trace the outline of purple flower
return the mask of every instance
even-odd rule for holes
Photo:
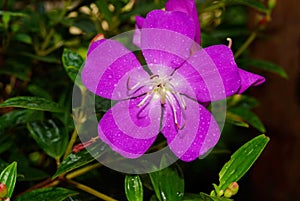
[[[211,102],[224,99],[234,94],[241,93],[251,86],[261,84],[265,80],[261,76],[248,72],[237,67],[231,49],[224,45],[216,45],[201,49],[199,45],[200,41],[200,27],[195,4],[193,0],[169,0],[166,4],[166,11],[156,10],[149,12],[145,18],[140,17],[136,18],[137,23],[133,41],[141,50],[147,64],[148,71],[142,66],[134,54],[117,41],[106,39],[96,41],[91,44],[82,74],[83,83],[89,90],[98,95],[105,98],[119,101],[105,113],[99,123],[98,129],[99,137],[115,151],[128,158],[137,158],[144,154],[154,142],[158,134],[162,133],[166,139],[169,147],[177,157],[184,161],[191,161],[204,154],[215,146],[219,139],[220,133],[219,127],[213,116],[205,107]]]

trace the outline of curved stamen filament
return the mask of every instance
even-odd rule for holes
[[[230,38],[225,39],[229,42],[228,45],[229,48],[233,47],[232,46],[232,39]]]
[[[185,124],[185,122],[183,122],[182,127],[179,123],[177,117],[177,113],[176,104],[179,104],[177,103],[182,101],[178,101],[178,100],[174,93],[167,93],[166,97],[171,107],[173,114],[174,118],[174,122],[178,129],[181,130],[184,128]],[[181,107],[179,107],[180,110],[179,111],[182,117],[184,117],[182,113]]]
[[[182,95],[178,92],[176,92],[177,97],[179,97],[179,100],[181,101],[179,101],[181,105],[181,106],[185,111],[187,108],[186,103]]]
[[[150,98],[152,94],[149,92],[147,92],[146,95],[142,100],[137,106],[140,107],[144,105],[149,98]]]
[[[139,87],[141,83],[139,82],[137,82],[134,86],[130,87],[129,86],[130,77],[128,77],[126,85],[127,85],[127,90],[130,90],[128,91],[133,90]]]

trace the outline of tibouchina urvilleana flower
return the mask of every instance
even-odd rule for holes
[[[136,158],[142,156],[156,140],[157,135],[161,133],[166,139],[169,147],[176,156],[184,161],[191,161],[205,154],[215,146],[220,136],[220,129],[215,119],[206,107],[211,102],[221,100],[231,95],[241,93],[251,86],[261,84],[265,79],[258,75],[248,72],[237,67],[230,47],[223,45],[217,45],[204,48],[200,48],[200,27],[195,2],[191,0],[169,0],[166,4],[166,10],[154,10],[148,13],[145,18],[138,17],[133,39],[133,43],[140,48],[147,65],[143,67],[133,52],[129,51],[125,46],[115,40],[105,39],[92,42],[89,49],[85,65],[82,72],[82,81],[89,90],[101,97],[118,101],[104,115],[100,121],[98,127],[99,137],[115,151],[127,158]]]

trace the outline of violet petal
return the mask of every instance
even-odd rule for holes
[[[127,82],[129,77],[131,78],[131,83],[133,84],[137,83],[141,79],[148,79],[148,75],[141,66],[139,62],[136,58],[134,54],[127,49],[121,44],[115,41],[111,40],[101,40],[101,42],[97,42],[98,47],[92,46],[93,49],[87,57],[82,73],[82,79],[83,83],[89,90],[102,97],[110,99],[117,100],[128,98]]]
[[[144,18],[140,16],[136,16],[135,18],[136,20],[136,24],[134,33],[133,38],[133,44],[137,46],[137,47],[141,47],[141,30],[140,30],[142,27],[144,23],[145,18],[144,20]]]
[[[144,154],[153,143],[154,142],[159,131],[160,123],[161,109],[160,104],[155,105],[147,108],[143,111],[137,108],[137,104],[141,101],[142,98],[137,98],[137,99],[122,101],[119,102],[106,112],[100,121],[98,128],[99,137],[106,143],[115,151],[126,157],[131,158],[136,158]]]
[[[170,0],[166,2],[166,10],[169,11],[178,11],[183,12],[189,15],[193,19],[195,26],[195,32],[196,30],[195,37],[195,41],[199,44],[200,44],[201,36],[199,19],[195,2],[194,0]]]
[[[141,48],[146,61],[148,65],[153,64],[161,64],[175,68],[179,66],[182,62],[182,59],[188,58],[190,54],[191,47],[194,42],[193,40],[195,32],[194,22],[189,16],[184,13],[180,12],[163,11],[159,10],[154,10],[149,13],[146,17],[141,32]]]
[[[249,72],[242,69],[239,69],[239,73],[241,78],[241,85],[238,91],[239,94],[243,93],[245,91],[251,86],[256,86],[262,84],[264,81],[265,83],[265,78],[259,75],[252,73]]]
[[[187,107],[181,119],[181,124],[185,122],[182,129],[178,130],[178,129],[174,123],[174,117],[170,105],[166,105],[163,125],[162,132],[166,138],[170,148],[174,153],[177,157],[184,161],[192,161],[199,157],[204,155],[215,146],[219,139],[220,135],[220,131],[217,123],[214,118],[206,108],[195,101],[185,97],[184,96]]]
[[[186,79],[196,95],[197,100],[201,102],[207,102],[221,100],[236,93],[240,86],[241,81],[238,68],[236,64],[231,49],[224,45],[216,45],[200,50],[194,54],[184,63],[182,67],[178,69],[174,75],[175,77],[179,74]],[[191,91],[187,90],[185,86],[181,85],[177,89],[182,93],[187,95],[191,97]]]

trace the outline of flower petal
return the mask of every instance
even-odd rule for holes
[[[185,119],[181,118],[181,122],[186,122],[183,128],[179,130],[174,124],[174,117],[170,105],[166,105],[165,109],[163,126],[162,131],[167,140],[168,144],[170,148],[174,153],[179,158],[184,161],[192,161],[199,157],[205,154],[215,146],[219,139],[220,135],[220,131],[217,123],[214,118],[206,108],[195,101],[188,98],[184,97],[186,102]]]
[[[148,79],[148,75],[141,66],[141,65],[133,53],[132,53],[121,44],[115,41],[104,39],[106,40],[97,41],[90,46],[93,48],[88,55],[82,72],[82,80],[84,84],[88,89],[96,94],[105,98],[117,100],[128,98],[128,93],[126,86],[129,77],[137,83],[139,79]]]
[[[114,150],[124,156],[130,158],[135,158],[140,156],[145,153],[155,140],[158,133],[159,133],[160,123],[161,109],[160,104],[151,103],[146,107],[142,108],[138,108],[137,105],[141,100],[143,98],[137,98],[137,99],[122,101],[119,102],[106,112],[100,121],[98,128],[99,137],[106,143]]]
[[[224,45],[216,45],[200,50],[194,54],[178,69],[174,75],[174,80],[176,80],[177,73],[186,79],[193,90],[193,94],[196,94],[197,101],[203,102],[207,102],[221,100],[227,97],[236,93],[240,87],[241,79],[239,74],[239,70],[236,64],[231,49]],[[186,86],[180,85],[182,86],[178,86],[177,90],[193,98],[191,95],[191,91],[187,90]]]
[[[136,24],[134,33],[133,38],[133,44],[137,46],[137,47],[141,47],[141,30],[140,30],[142,27],[144,23],[145,18],[144,20],[144,18],[140,16],[136,16],[135,18],[136,20]]]
[[[146,61],[148,65],[153,64],[161,64],[175,68],[182,64],[183,60],[189,57],[192,45],[194,43],[195,29],[193,20],[186,14],[181,12],[168,12],[160,10],[154,10],[149,13],[146,17],[143,24],[143,28],[141,30],[141,48]]]
[[[167,11],[178,11],[183,12],[189,15],[193,20],[194,21],[196,34],[195,35],[195,40],[199,45],[201,40],[200,26],[199,19],[195,2],[194,0],[170,0],[166,2],[166,6],[165,6]]]
[[[245,91],[251,86],[256,86],[262,84],[264,81],[265,83],[265,78],[259,75],[245,71],[246,70],[239,69],[239,73],[241,78],[241,85],[238,91],[239,94],[243,93]]]

